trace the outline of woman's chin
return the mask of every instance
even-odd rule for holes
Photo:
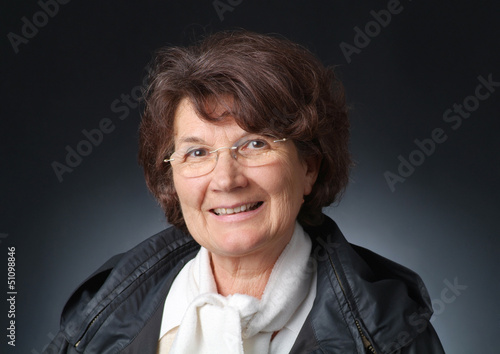
[[[212,244],[213,246],[208,250],[220,256],[231,257],[241,257],[259,252],[259,250],[265,249],[266,239],[264,235],[256,235],[254,230],[253,234],[245,233],[229,233],[225,232],[219,235],[216,240]]]

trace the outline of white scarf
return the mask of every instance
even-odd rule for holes
[[[300,305],[309,291],[312,272],[307,267],[311,249],[311,241],[297,222],[291,239],[275,263],[261,300],[248,295],[236,294],[225,297],[218,294],[210,263],[209,251],[202,247],[190,266],[186,295],[190,304],[183,318],[170,351],[174,354],[203,354],[207,353],[228,354],[268,354],[273,333],[283,328]]]

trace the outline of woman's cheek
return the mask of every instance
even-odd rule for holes
[[[204,196],[203,182],[200,178],[188,179],[178,176],[174,175],[174,185],[180,200],[181,205],[183,212],[187,212],[191,209],[197,210],[195,209],[201,210],[201,206],[203,202]]]

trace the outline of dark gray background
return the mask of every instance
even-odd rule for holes
[[[499,181],[498,144],[500,86],[476,108],[457,130],[442,119],[445,112],[474,93],[480,76],[500,82],[499,5],[497,1],[401,0],[402,10],[348,63],[340,48],[341,41],[353,45],[355,27],[363,28],[374,16],[369,12],[387,9],[388,1],[275,1],[223,0],[237,5],[219,17],[211,1],[69,1],[26,43],[19,45],[17,55],[7,36],[11,32],[21,36],[24,16],[30,20],[41,8],[35,0],[2,2],[0,27],[3,37],[1,53],[1,169],[0,265],[0,283],[6,284],[7,246],[17,247],[17,347],[6,347],[6,329],[0,332],[0,352],[39,353],[57,331],[60,311],[74,288],[110,256],[125,251],[166,226],[162,213],[146,190],[141,171],[136,162],[137,127],[141,116],[138,107],[126,112],[122,103],[112,109],[112,103],[141,84],[145,66],[158,46],[186,44],[201,33],[239,27],[266,33],[277,32],[310,48],[326,65],[335,65],[345,85],[352,110],[352,152],[357,164],[352,173],[350,186],[340,206],[327,208],[351,242],[358,243],[419,272],[426,283],[437,310],[433,322],[448,353],[497,353],[500,323],[498,250]],[[416,146],[414,140],[428,139],[435,128],[442,128],[447,137],[413,173],[391,191],[383,175],[387,170],[397,174],[399,154],[407,159]],[[81,130],[97,129],[104,118],[109,118],[115,127],[71,173],[64,173],[60,183],[51,165],[54,161],[65,163],[66,145],[74,148],[85,138]],[[0,328],[7,327],[7,307],[3,301]],[[447,281],[468,287],[450,292]]]

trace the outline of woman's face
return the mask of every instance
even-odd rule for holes
[[[232,157],[227,149],[222,149],[219,154],[219,159],[213,171],[203,176],[192,178],[184,177],[174,170],[174,185],[179,198],[184,219],[191,234],[197,242],[211,252],[221,256],[240,257],[268,250],[272,247],[284,247],[289,240],[293,231],[296,218],[303,201],[303,196],[310,193],[317,175],[315,164],[309,164],[300,159],[292,141],[278,143],[278,148],[273,153],[275,157],[271,163],[256,167],[245,167]],[[188,100],[184,99],[179,105],[175,115],[174,128],[175,150],[184,149],[195,144],[188,142],[196,140],[214,149],[231,146],[249,133],[240,128],[231,117],[215,124],[201,120]],[[244,205],[248,210],[227,214],[220,213],[220,208],[240,208]]]

